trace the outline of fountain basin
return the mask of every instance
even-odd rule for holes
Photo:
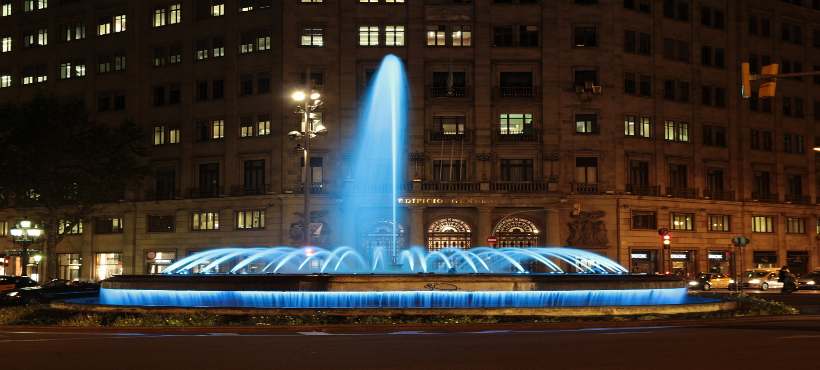
[[[654,306],[661,305],[677,305],[705,302],[689,296],[683,281],[677,278],[661,276],[625,275],[556,275],[544,274],[500,275],[452,275],[419,274],[415,275],[185,275],[117,276],[103,282],[98,304],[124,306],[236,308],[305,309],[505,309],[565,307]]]

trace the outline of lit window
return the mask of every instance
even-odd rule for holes
[[[597,114],[577,114],[575,122],[575,132],[581,134],[594,134],[598,132]]]
[[[103,280],[111,277],[115,275],[121,275],[123,272],[123,266],[122,255],[119,253],[97,253],[95,256],[95,278],[98,280]]]
[[[26,12],[30,12],[36,10],[46,9],[48,6],[48,0],[25,0],[24,3],[24,11]]]
[[[726,232],[730,231],[730,215],[708,215],[708,222],[707,226],[709,231]]]
[[[126,31],[126,15],[122,14],[124,15],[118,15],[113,18],[113,32],[115,33],[122,32]]]
[[[65,27],[63,33],[63,40],[67,42],[75,40],[80,40],[86,38],[86,30],[84,24],[76,24],[74,25],[70,25]]]
[[[3,74],[1,75],[0,76],[0,88],[4,88],[12,86],[12,76],[8,74]]]
[[[467,47],[471,46],[471,41],[472,37],[471,26],[453,26],[451,31],[452,41],[452,46]]]
[[[153,141],[153,145],[157,146],[166,144],[165,131],[165,127],[163,126],[156,126],[155,128],[154,126]]]
[[[270,50],[271,44],[271,37],[269,36],[258,36],[256,39],[256,49],[257,51],[261,51]]]
[[[260,116],[257,122],[257,135],[259,136],[263,136],[270,135],[270,118],[266,116]]]
[[[446,46],[446,26],[442,25],[432,25],[427,27],[427,46]]]
[[[181,22],[181,4],[174,4],[170,6],[169,11],[169,16],[168,23],[171,24],[176,24]]]
[[[786,217],[786,232],[792,234],[805,234],[805,221],[803,218],[795,217]]]
[[[304,28],[302,29],[300,46],[318,47],[324,47],[323,39],[324,33],[324,29],[322,28],[310,27],[312,28]]]
[[[224,50],[224,43],[223,39],[219,38],[216,38],[212,40],[212,51],[213,57],[222,57],[225,55]]]
[[[124,71],[126,68],[126,57],[123,55],[117,55],[119,56],[114,56],[114,71]]]
[[[1,15],[4,17],[12,15],[12,4],[9,2],[7,1],[2,4],[2,6]]]
[[[170,64],[176,64],[181,63],[182,48],[178,46],[174,47],[171,47],[169,54],[169,60]]]
[[[0,51],[4,53],[12,51],[12,37],[4,36],[3,38],[2,36],[2,41],[0,41],[1,47]]]
[[[405,27],[398,25],[396,26],[385,26],[385,45],[390,46],[404,46],[405,42]]]
[[[154,9],[153,26],[154,27],[160,27],[165,25],[166,23],[166,9],[164,8]]]
[[[668,120],[664,124],[664,136],[665,140],[669,141],[684,142],[689,142],[688,123],[676,121]]]
[[[694,230],[694,214],[686,213],[672,213],[671,220],[671,230],[679,230],[690,231]]]
[[[63,235],[78,235],[83,233],[83,221],[81,220],[77,221],[61,220],[58,224],[58,234]]]
[[[224,4],[212,4],[210,10],[210,15],[216,17],[225,15],[224,14]]]
[[[379,46],[379,26],[359,26],[359,46]]]
[[[499,126],[501,135],[521,135],[531,130],[532,126],[532,114],[518,113],[502,113],[500,116]]]
[[[169,130],[168,131],[168,143],[171,144],[178,144],[180,141],[180,129],[171,129]]]
[[[651,131],[651,118],[646,116],[638,117],[629,115],[626,116],[624,121],[625,125],[625,136],[631,136],[648,138],[652,138]]]
[[[265,229],[265,210],[254,210],[236,211],[236,229],[240,230],[255,229]]]
[[[209,230],[219,230],[219,212],[197,212],[192,214],[192,230],[196,231]]]
[[[95,219],[94,228],[94,234],[102,234],[123,233],[123,219],[115,217],[101,217]]]
[[[752,216],[752,231],[756,233],[773,233],[773,216]]]
[[[101,21],[103,22],[98,24],[98,32],[97,30],[98,35],[106,35],[111,33],[111,27],[112,25],[110,21],[106,19],[106,20]]]
[[[39,29],[31,33],[24,36],[24,47],[29,47],[44,46],[48,44],[48,30],[44,28],[43,29]]]
[[[224,137],[224,120],[212,120],[211,123],[211,138],[214,139],[220,139]]]

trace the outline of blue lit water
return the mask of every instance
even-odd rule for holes
[[[432,252],[421,248],[402,249],[394,263],[385,263],[383,255],[365,252],[349,247],[340,247],[331,250],[317,247],[260,247],[256,248],[219,248],[198,253],[182,259],[169,266],[163,273],[170,275],[185,274],[278,274],[354,273],[411,274],[420,273],[516,274],[534,272],[552,273],[625,274],[627,270],[615,262],[601,255],[580,249],[566,248],[496,248],[482,247],[465,250],[452,248]]]
[[[99,303],[107,305],[138,306],[266,308],[294,308],[317,309],[344,308],[519,308],[617,306],[668,305],[706,302],[706,300],[689,297],[686,288],[660,289],[550,291],[385,291],[363,292],[315,292],[243,291],[184,291],[162,290],[110,289],[103,288],[100,292]]]
[[[387,232],[392,235],[392,239],[380,253],[395,255],[395,248],[398,244],[399,228],[402,222],[396,203],[406,182],[405,166],[407,161],[406,134],[408,107],[408,85],[402,61],[399,57],[391,54],[384,57],[379,67],[371,78],[363,103],[355,137],[350,146],[352,154],[342,194],[341,221],[342,245],[364,247],[357,238],[380,224],[388,226]],[[360,252],[376,253],[376,251],[359,250]]]

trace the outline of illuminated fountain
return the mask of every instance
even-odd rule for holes
[[[675,277],[629,275],[627,270],[612,260],[592,252],[568,248],[487,248],[428,250],[419,247],[405,248],[402,244],[402,218],[397,205],[405,181],[407,106],[407,82],[399,57],[388,55],[374,76],[364,103],[348,180],[341,195],[341,235],[345,246],[332,249],[313,247],[295,247],[222,248],[201,252],[177,261],[161,275],[143,276],[116,276],[103,282],[99,302],[106,305],[264,308],[275,309],[420,309],[425,313],[432,309],[539,309],[561,307],[681,305],[694,302],[688,295],[684,282]],[[360,237],[371,225],[378,225],[387,237],[380,243],[363,243]]]

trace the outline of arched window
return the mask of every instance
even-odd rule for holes
[[[454,218],[445,218],[434,221],[428,228],[427,235],[427,249],[431,251],[439,250],[447,248],[454,248],[467,249],[471,247],[472,238],[470,225],[462,220]]]
[[[540,232],[536,225],[531,221],[523,218],[515,217],[509,217],[501,220],[495,227],[492,234],[498,239],[496,247],[502,248],[507,247],[531,247],[538,246]]]

